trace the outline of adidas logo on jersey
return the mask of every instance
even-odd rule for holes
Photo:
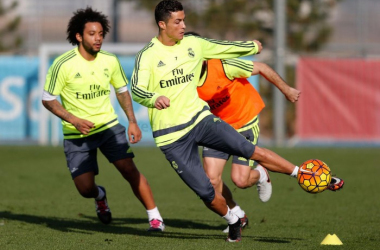
[[[167,66],[160,60],[157,66],[158,67]]]
[[[74,79],[75,78],[81,78],[81,76],[79,72],[75,75]]]

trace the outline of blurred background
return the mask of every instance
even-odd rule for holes
[[[323,145],[344,146],[380,146],[380,22],[380,0],[187,0],[183,0],[186,16],[187,31],[195,31],[206,37],[227,40],[260,40],[264,47],[263,53],[247,59],[265,62],[276,70],[290,85],[302,91],[301,100],[295,104],[288,103],[280,92],[262,77],[251,78],[251,82],[260,92],[266,105],[260,116],[261,143],[266,145],[287,146]],[[66,40],[66,26],[74,11],[90,6],[106,14],[111,22],[111,31],[105,39],[103,49],[118,55],[128,78],[132,73],[135,54],[159,32],[154,20],[154,8],[159,1],[151,0],[64,0],[0,0],[0,144],[24,144],[61,145],[62,137],[60,121],[43,108],[40,100],[47,70],[56,56],[72,48]],[[153,141],[146,109],[139,105],[133,105],[144,137],[141,145],[152,145]],[[127,125],[127,120],[119,107],[115,105],[122,124]]]

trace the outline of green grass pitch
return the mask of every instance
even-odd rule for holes
[[[0,146],[0,249],[177,249],[361,249],[380,249],[380,197],[379,193],[380,181],[380,152],[378,148],[306,148],[272,149],[277,153],[298,165],[307,159],[316,158],[323,160],[329,165],[333,173],[344,179],[346,184],[342,191],[336,192],[325,191],[319,194],[309,194],[302,190],[294,179],[285,175],[272,173],[273,193],[271,200],[266,203],[260,203],[255,187],[243,190],[235,188],[229,179],[230,165],[225,168],[224,178],[233,191],[235,199],[245,211],[250,221],[249,227],[243,231],[243,241],[238,243],[228,243],[224,241],[227,236],[221,232],[227,226],[224,220],[207,209],[201,201],[180,179],[171,168],[161,152],[156,148],[134,147],[135,161],[139,169],[147,178],[152,188],[155,199],[167,226],[164,233],[146,233],[148,225],[146,211],[134,196],[128,184],[110,163],[99,153],[100,173],[96,181],[107,188],[108,201],[112,211],[114,220],[110,225],[102,225],[96,217],[93,200],[82,198],[77,192],[70,177],[62,148],[29,146],[22,147],[12,146]],[[327,234],[337,234],[344,246],[320,246],[321,242]]]

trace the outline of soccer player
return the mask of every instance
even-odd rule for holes
[[[116,56],[105,51],[101,50],[103,39],[109,31],[109,22],[106,16],[88,7],[76,11],[68,23],[67,32],[67,40],[76,47],[60,56],[54,61],[48,72],[43,92],[42,104],[52,113],[62,119],[64,139],[64,149],[68,167],[77,190],[84,198],[94,198],[97,215],[101,222],[107,224],[111,222],[112,216],[107,201],[105,188],[95,183],[95,177],[98,173],[97,152],[98,148],[129,183],[135,195],[147,210],[149,225],[148,231],[163,231],[165,227],[163,220],[155,203],[151,189],[146,179],[137,169],[132,159],[134,155],[127,141],[125,127],[120,124],[111,103],[110,96],[110,82],[114,88],[119,103],[129,120],[128,132],[129,142],[133,144],[141,141],[141,133],[134,114],[131,98],[127,88],[128,81]],[[61,104],[57,99],[58,95],[61,99]]]
[[[226,59],[224,60],[214,59],[203,62],[200,81],[197,90],[200,98],[207,102],[212,113],[228,123],[253,144],[256,145],[259,137],[258,115],[265,105],[259,94],[246,78],[251,76],[260,74],[276,87],[283,93],[287,100],[293,103],[297,101],[300,95],[300,91],[291,87],[270,67],[264,63],[250,61],[238,59]],[[231,191],[228,187],[222,180],[222,173],[225,165],[230,156],[229,154],[207,147],[203,147],[203,165],[207,175],[210,179],[216,191],[222,193],[230,209],[234,213],[240,218],[242,229],[248,224],[248,219],[245,213],[233,199]],[[265,203],[270,199],[272,188],[268,172],[260,164],[253,170],[254,161],[237,156],[233,156],[231,174],[232,180],[237,187],[242,188],[247,188],[257,184],[260,200]],[[344,181],[336,177],[332,177],[332,181],[328,189],[335,191],[342,188]],[[298,167],[295,166],[292,172],[279,172],[289,174],[293,177],[297,177]],[[199,34],[192,32],[187,32],[184,34],[199,36]],[[224,232],[229,232],[227,228]]]
[[[185,13],[181,3],[174,0],[163,0],[155,7],[155,17],[159,30],[158,36],[153,38],[150,43],[137,54],[132,79],[132,96],[135,101],[147,107],[155,141],[157,145],[165,155],[172,167],[186,184],[200,197],[208,208],[224,218],[230,226],[227,241],[236,242],[241,240],[241,223],[238,217],[230,211],[223,196],[214,189],[204,170],[198,154],[198,145],[207,146],[231,154],[254,160],[267,169],[283,169],[290,171],[294,170],[294,165],[269,150],[254,145],[241,136],[235,129],[219,118],[211,114],[210,109],[206,102],[200,99],[196,90],[203,60],[214,58],[232,58],[259,53],[262,47],[259,41],[234,42],[214,40],[193,36],[184,37],[185,29]]]

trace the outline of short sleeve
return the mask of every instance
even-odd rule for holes
[[[66,83],[65,78],[66,80],[65,73],[65,68],[56,61],[51,66],[48,71],[46,78],[44,89],[44,90],[52,95],[56,95],[56,96],[60,95],[63,88],[65,87]]]
[[[122,67],[119,61],[115,55],[113,64],[113,71],[110,82],[113,86],[117,89],[121,87],[125,86],[128,84],[128,80]]]

